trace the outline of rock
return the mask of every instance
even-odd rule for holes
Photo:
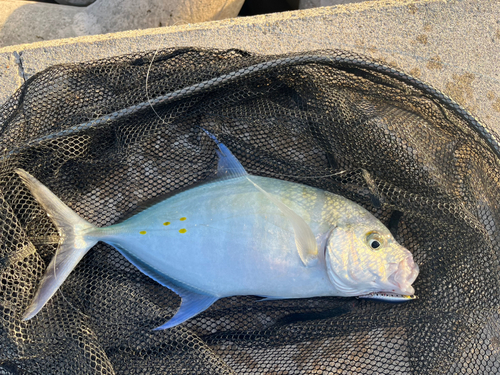
[[[244,0],[98,0],[86,7],[80,7],[28,1],[12,0],[0,0],[0,48],[6,46],[54,39],[101,34],[137,29],[141,29],[201,22],[236,17],[243,4]]]
[[[299,0],[299,9],[306,9],[320,7],[337,5],[342,4],[354,3],[366,1],[373,1],[371,0]]]

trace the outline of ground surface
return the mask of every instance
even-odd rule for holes
[[[500,130],[500,71],[497,66],[497,59],[500,54],[500,4],[496,0],[424,1],[373,1],[346,5],[231,19],[222,21],[118,33],[13,46],[0,49],[0,103],[4,103],[11,94],[29,77],[53,64],[85,61],[129,53],[167,47],[186,46],[229,48],[239,48],[264,54],[338,48],[361,53],[371,58],[381,60],[432,85],[452,98],[466,108],[484,124]]]

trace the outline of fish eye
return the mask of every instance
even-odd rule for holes
[[[380,250],[384,243],[383,237],[378,233],[376,232],[371,232],[367,234],[366,240],[368,245],[374,250]]]

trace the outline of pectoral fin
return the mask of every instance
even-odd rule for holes
[[[315,237],[309,225],[298,215],[285,204],[275,197],[267,192],[248,177],[247,178],[254,186],[268,197],[280,210],[291,223],[293,227],[295,236],[295,242],[300,258],[305,266],[313,266],[317,263],[318,257],[318,251]]]
[[[312,266],[316,264],[318,259],[318,252],[316,240],[314,235],[308,224],[298,215],[281,201],[265,191],[265,190],[251,180],[248,174],[240,163],[225,145],[219,142],[215,136],[207,130],[203,129],[208,136],[218,144],[219,150],[216,152],[219,157],[218,169],[217,173],[216,180],[222,180],[240,177],[244,176],[258,189],[263,193],[275,204],[291,223],[293,227],[295,236],[295,242],[300,258],[305,266]]]

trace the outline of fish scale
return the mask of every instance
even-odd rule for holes
[[[243,176],[232,180],[224,181],[220,184],[211,184],[195,189],[186,191],[149,209],[138,220],[112,226],[112,235],[106,236],[105,231],[100,231],[100,240],[113,244],[137,256],[141,256],[146,248],[150,249],[144,261],[155,266],[176,279],[187,278],[196,289],[217,297],[251,294],[279,297],[285,295],[289,298],[307,297],[312,292],[319,296],[330,295],[332,290],[324,266],[322,272],[304,267],[295,247],[293,227],[281,211],[261,197],[261,193]],[[279,195],[280,191],[306,188],[311,190],[310,196],[328,194],[323,191],[284,181],[255,176],[251,179],[272,194]],[[332,227],[331,223],[304,220],[316,234],[323,235]],[[309,206],[305,200],[289,206],[300,215],[307,212],[303,206]],[[172,223],[166,228],[162,223],[166,218]],[[302,216],[321,217],[321,212]],[[144,229],[146,235],[139,235],[137,229]],[[186,215],[186,221],[180,221],[181,215]],[[297,285],[289,285],[292,278]],[[183,228],[186,232],[180,233]]]

